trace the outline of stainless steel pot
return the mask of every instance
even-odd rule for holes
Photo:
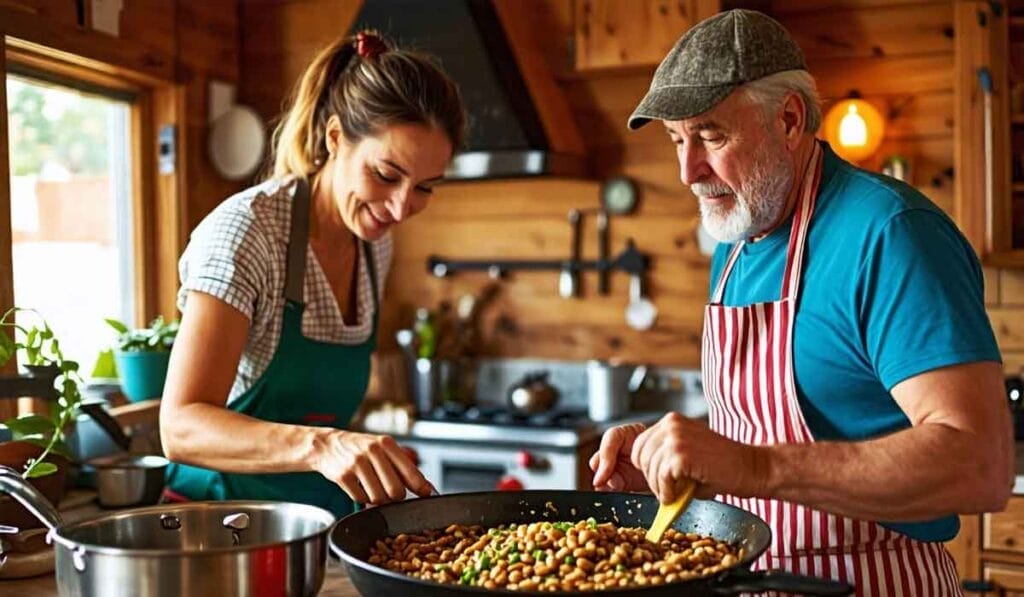
[[[155,504],[159,501],[164,485],[165,470],[170,462],[162,456],[119,454],[110,456],[92,459],[86,463],[94,468],[97,497],[100,505],[105,508],[120,508],[134,506]]]
[[[602,422],[614,420],[625,416],[630,410],[633,396],[641,387],[647,376],[648,370],[646,366],[632,366],[595,360],[590,360],[587,365],[588,391],[588,416],[595,421]]]
[[[315,595],[323,584],[326,561],[327,535],[335,519],[331,513],[313,506],[278,502],[234,501],[159,505],[109,513],[80,522],[64,524],[54,507],[10,467],[0,467],[0,491],[10,494],[43,521],[50,528],[47,538],[55,547],[58,593],[68,596],[174,596]]]

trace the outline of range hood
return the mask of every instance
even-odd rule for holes
[[[354,22],[354,31],[366,28],[376,29],[403,48],[424,51],[435,56],[460,87],[467,114],[468,126],[466,142],[445,174],[448,179],[459,180],[549,175],[560,176],[583,176],[587,170],[583,154],[555,151],[545,130],[541,115],[531,99],[531,91],[518,68],[514,50],[510,45],[503,25],[491,0],[366,0]]]

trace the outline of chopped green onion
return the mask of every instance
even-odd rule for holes
[[[540,549],[535,549],[533,553],[532,554],[533,559],[536,560],[540,560],[543,556],[544,555],[542,550]]]
[[[596,529],[597,527],[597,522],[595,518],[591,517],[589,517],[586,521],[588,525],[591,529]]]
[[[509,564],[514,564],[520,561],[520,554],[517,552],[515,552],[510,555],[509,560]]]
[[[616,571],[618,572],[622,572],[626,571],[626,569],[625,565],[621,564],[618,564],[616,567]]]
[[[566,555],[564,559],[564,563],[571,566],[575,564],[575,560],[574,556],[570,555]]]

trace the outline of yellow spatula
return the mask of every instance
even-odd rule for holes
[[[672,525],[685,510],[692,500],[697,484],[692,480],[687,479],[680,487],[681,491],[678,497],[670,504],[660,504],[654,520],[646,534],[646,540],[653,543],[659,543],[666,530]]]

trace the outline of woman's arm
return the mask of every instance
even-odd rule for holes
[[[404,498],[406,486],[419,495],[428,495],[432,488],[391,437],[357,433],[327,428],[284,424],[264,421],[229,410],[225,406],[248,333],[249,322],[242,313],[213,296],[194,291],[189,293],[184,314],[171,356],[160,415],[161,439],[165,453],[171,460],[228,472],[250,473],[319,472],[337,483],[357,502],[380,503]]]

